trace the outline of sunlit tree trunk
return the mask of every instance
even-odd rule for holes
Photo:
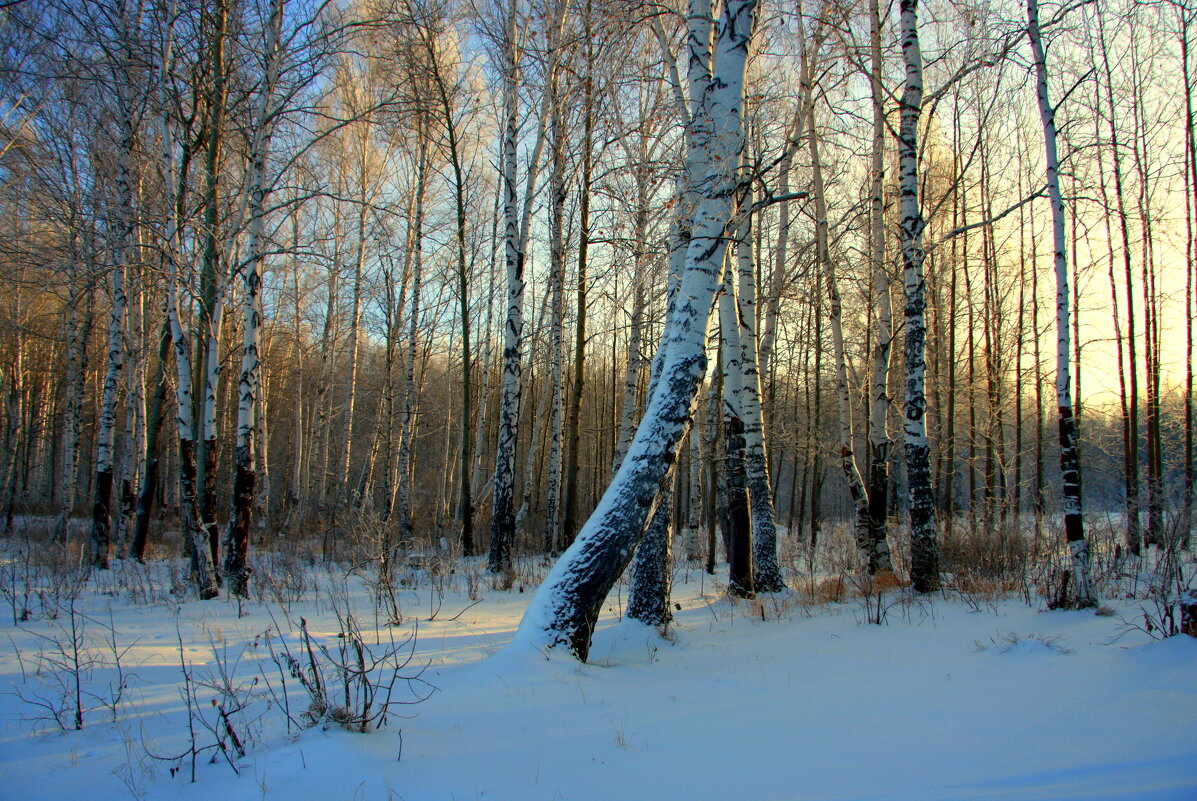
[[[178,298],[180,280],[178,254],[180,230],[183,209],[182,198],[190,158],[184,140],[182,158],[176,162],[176,138],[168,116],[164,115],[160,124],[169,206],[163,251],[167,269],[167,322],[170,328],[176,367],[176,401],[179,468],[179,501],[184,542],[190,560],[191,576],[201,599],[210,599],[218,594],[215,566],[201,522],[197,484],[196,435],[194,420],[193,366],[191,355],[191,341],[181,321]],[[173,2],[170,10],[161,67],[164,87],[173,68]]]
[[[120,137],[117,147],[116,199],[113,224],[113,263],[110,271],[111,305],[106,352],[107,359],[95,445],[95,488],[90,545],[92,566],[102,569],[108,569],[111,532],[111,510],[114,467],[114,442],[119,386],[124,366],[125,345],[123,331],[127,300],[125,282],[125,272],[130,253],[133,218],[133,189],[132,161],[136,135],[133,102],[133,56],[131,52],[130,10],[124,1],[117,6],[121,50],[113,70],[117,93]]]
[[[545,649],[564,645],[583,661],[588,654],[591,637],[606,595],[623,571],[663,493],[663,487],[691,418],[691,408],[706,367],[706,336],[726,249],[724,237],[735,210],[736,164],[744,143],[741,116],[744,75],[755,14],[755,0],[733,0],[726,4],[719,29],[714,76],[702,99],[706,112],[690,122],[695,133],[690,159],[701,159],[705,169],[702,182],[695,182],[699,199],[685,265],[674,310],[668,321],[660,376],[630,450],[594,514],[539,589],[522,622],[516,642]],[[691,57],[704,58],[701,51]]]
[[[266,207],[269,188],[266,173],[276,115],[274,92],[278,81],[282,54],[281,45],[285,0],[272,0],[271,11],[264,42],[265,70],[259,89],[248,164],[248,209],[249,221],[246,262],[240,268],[241,291],[242,364],[238,386],[238,406],[232,505],[226,538],[224,569],[230,592],[241,597],[248,597],[248,582],[252,569],[247,562],[249,534],[254,503],[258,455],[261,445],[257,408],[261,392],[259,344],[262,321],[262,276]],[[360,259],[357,275],[360,281]]]

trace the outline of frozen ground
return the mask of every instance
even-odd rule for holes
[[[6,620],[0,658],[0,798],[10,801],[69,799],[363,799],[538,801],[763,799],[920,799],[1138,799],[1194,801],[1197,791],[1197,640],[1183,636],[1157,642],[1126,624],[1142,620],[1138,602],[1113,602],[1115,616],[1041,611],[1016,600],[973,603],[941,599],[889,607],[886,625],[868,625],[863,602],[812,606],[799,597],[733,605],[692,572],[675,586],[681,608],[669,637],[617,619],[618,596],[591,652],[591,665],[505,650],[531,592],[499,591],[460,574],[399,593],[404,625],[385,626],[359,580],[309,574],[303,600],[285,603],[289,588],[271,603],[218,601],[179,603],[127,565],[85,590],[78,602],[85,714],[83,730],[60,730],[47,706],[60,706],[73,674],[49,663],[72,657],[69,604],[55,621],[39,614],[18,626]],[[329,659],[341,654],[336,610],[354,609],[367,647],[376,655],[419,628],[404,674],[421,680],[394,684],[393,701],[431,692],[426,702],[395,708],[384,728],[363,735],[330,721],[301,730],[311,695],[269,655],[288,651],[306,665],[299,620],[305,619],[334,704],[343,697]],[[184,666],[192,678],[197,780],[191,778]],[[127,686],[114,712],[106,707],[116,687],[110,620]],[[247,754],[239,757],[218,711],[222,706]]]

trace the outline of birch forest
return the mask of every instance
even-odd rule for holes
[[[1194,497],[1193,321],[1197,254],[1197,8],[1187,0],[990,3],[977,0],[701,0],[636,3],[619,0],[17,0],[0,4],[0,522],[7,543],[101,572],[120,560],[177,560],[187,598],[251,597],[284,552],[309,563],[357,565],[390,587],[398,565],[444,559],[507,589],[544,577],[518,637],[586,659],[599,609],[621,576],[628,582],[628,615],[654,625],[669,621],[674,564],[716,572],[732,597],[789,592],[820,571],[924,594],[983,579],[1016,594],[1033,585],[1056,607],[1094,607],[1114,576],[1172,559],[1181,586]]]

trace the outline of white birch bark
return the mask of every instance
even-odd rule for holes
[[[701,200],[696,207],[684,274],[678,287],[676,304],[668,320],[660,375],[628,454],[596,510],[540,588],[521,623],[516,646],[550,648],[564,645],[583,661],[588,653],[591,636],[605,597],[626,566],[660,498],[678,448],[691,421],[691,409],[706,366],[706,337],[725,253],[727,227],[735,209],[737,158],[743,147],[741,116],[744,76],[755,13],[755,0],[730,0],[721,20],[713,81],[701,100],[704,113],[692,122],[695,145],[690,157],[704,161],[702,180],[694,184]]]
[[[176,401],[179,450],[179,483],[183,534],[191,564],[192,580],[201,599],[211,599],[218,594],[214,565],[201,528],[196,471],[196,434],[194,422],[193,373],[189,338],[180,318],[178,291],[180,279],[178,265],[179,227],[179,201],[183,180],[176,163],[176,141],[168,110],[169,106],[165,93],[173,67],[173,27],[175,3],[168,5],[166,33],[164,39],[161,86],[163,93],[160,126],[169,205],[164,246],[164,255],[167,267],[167,314],[176,365]]]
[[[643,264],[642,249],[638,248],[632,283],[633,298],[629,329],[628,348],[618,432],[612,468],[613,473],[617,471],[626,454],[634,432],[636,416],[636,401],[642,373],[646,361],[643,355],[643,320],[645,308],[645,289],[644,284],[647,279],[647,271]],[[638,212],[637,217],[638,223],[641,216]]]
[[[1070,301],[1066,251],[1064,206],[1060,190],[1055,113],[1049,95],[1046,59],[1040,31],[1037,0],[1027,0],[1028,34],[1035,63],[1038,105],[1044,134],[1047,184],[1053,224],[1054,263],[1057,291],[1057,363],[1056,390],[1059,415],[1059,438],[1065,532],[1072,562],[1073,589],[1076,607],[1090,607],[1097,604],[1090,576],[1090,555],[1083,529],[1077,448],[1077,434],[1070,389]]]
[[[495,573],[507,572],[511,563],[511,552],[519,522],[514,501],[516,447],[522,402],[522,377],[524,268],[533,210],[533,198],[544,141],[550,95],[546,92],[526,173],[522,212],[517,197],[518,172],[516,159],[520,116],[518,89],[521,81],[518,12],[517,0],[511,0],[504,43],[504,126],[501,167],[504,197],[505,259],[507,270],[508,300],[504,335],[503,382],[500,407],[499,430],[493,486],[491,536],[488,557],[488,571]],[[560,2],[556,6],[549,39],[555,42],[564,17],[565,4]],[[557,48],[552,47],[547,68],[550,74],[556,71]]]
[[[507,282],[507,305],[504,328],[503,373],[495,470],[493,485],[491,538],[488,554],[488,571],[502,573],[510,569],[515,529],[514,485],[516,450],[521,399],[521,355],[523,332],[524,253],[519,229],[517,187],[517,141],[519,125],[519,83],[518,0],[508,0],[511,4],[504,43],[505,70],[504,105],[505,122],[503,134],[501,172],[505,229],[505,259]]]
[[[728,523],[729,595],[753,598],[755,587],[752,542],[752,524],[746,466],[745,386],[743,372],[738,303],[734,268],[730,265],[739,259],[738,252],[729,252],[724,273],[723,289],[718,302],[722,388],[722,401],[725,453],[724,487],[726,491],[723,499]],[[745,230],[742,222],[737,228],[737,251],[740,245],[738,238]]]
[[[926,309],[922,235],[925,224],[920,206],[918,164],[918,126],[923,94],[922,60],[918,29],[917,0],[900,0],[901,39],[905,65],[905,83],[900,105],[899,153],[900,209],[900,234],[904,267],[906,388],[904,435],[911,524],[911,577],[916,592],[928,592],[939,587],[939,558],[926,429],[925,367]]]
[[[846,353],[842,327],[842,303],[830,250],[828,214],[814,106],[813,89],[808,86],[806,100],[807,135],[812,174],[812,196],[814,209],[816,236],[816,257],[824,276],[828,301],[828,324],[832,340],[838,410],[840,466],[845,476],[854,509],[854,534],[857,546],[869,561],[870,572],[874,572],[876,567],[870,545],[868,499],[862,478],[855,459],[852,423],[851,393],[848,381]]]
[[[563,338],[565,249],[564,226],[566,194],[565,165],[566,128],[558,67],[560,42],[551,42],[554,50],[549,78],[551,147],[550,153],[551,165],[549,181],[550,207],[550,268],[549,272],[550,316],[550,423],[548,449],[548,472],[545,489],[545,519],[544,542],[546,552],[553,553],[557,551],[560,535],[560,507],[563,422]]]
[[[754,590],[758,592],[777,592],[786,589],[777,557],[776,515],[766,450],[760,371],[758,364],[757,337],[756,279],[752,248],[752,215],[743,214],[737,235],[736,272],[740,383],[744,426],[746,479],[748,483],[753,532],[753,564]],[[750,191],[745,200],[745,206],[752,206]]]
[[[83,371],[85,357],[78,309],[82,296],[79,285],[79,257],[77,245],[77,235],[72,234],[72,263],[70,267],[70,284],[68,299],[66,393],[61,481],[63,489],[62,509],[55,534],[56,541],[64,546],[69,540],[69,527],[76,500],[80,442],[82,425]]]
[[[111,303],[106,350],[106,365],[95,445],[95,497],[90,541],[92,566],[102,569],[108,569],[111,532],[111,511],[114,464],[114,441],[118,392],[124,368],[124,320],[127,304],[125,272],[129,257],[133,220],[132,150],[134,146],[135,128],[133,101],[130,10],[125,2],[118,2],[117,8],[120,42],[120,50],[113,71],[118,107],[120,140],[117,144],[117,163],[113,255],[110,279]]]
[[[261,279],[265,233],[266,200],[269,193],[267,170],[275,121],[274,94],[278,82],[282,55],[280,43],[286,0],[273,0],[264,43],[265,69],[258,91],[249,157],[247,181],[249,191],[248,208],[249,220],[246,259],[240,270],[241,290],[242,361],[238,387],[238,408],[232,508],[225,543],[225,574],[231,593],[243,597],[248,597],[248,582],[252,569],[247,562],[248,539],[254,503],[257,465],[258,431],[257,406],[260,395],[260,377],[259,337],[262,317]]]

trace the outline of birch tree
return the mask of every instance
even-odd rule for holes
[[[627,564],[662,494],[663,486],[691,420],[692,406],[706,367],[706,336],[726,249],[725,233],[735,211],[737,176],[735,170],[744,141],[741,118],[744,77],[755,17],[755,0],[733,0],[725,5],[719,24],[710,82],[701,95],[703,113],[691,121],[694,145],[687,157],[700,163],[702,180],[694,183],[699,201],[694,213],[692,233],[673,311],[668,320],[661,374],[627,456],[612,481],[599,506],[541,586],[521,623],[516,643],[549,648],[564,646],[580,659],[586,658],[595,624],[606,595]],[[691,47],[691,59],[707,60],[707,51]],[[700,1],[691,10],[710,18]]]
[[[1028,34],[1034,58],[1038,104],[1044,135],[1048,195],[1052,211],[1054,260],[1057,295],[1057,360],[1056,391],[1059,416],[1059,436],[1065,533],[1072,560],[1072,573],[1076,607],[1093,607],[1096,603],[1090,576],[1090,557],[1081,515],[1081,492],[1078,469],[1076,424],[1072,406],[1069,362],[1071,354],[1069,320],[1070,302],[1065,233],[1065,211],[1060,188],[1055,117],[1056,110],[1050,101],[1046,57],[1040,30],[1037,0],[1027,0]]]
[[[929,461],[930,447],[927,437],[925,384],[926,314],[926,292],[923,264],[924,257],[922,236],[925,225],[920,203],[918,129],[923,97],[922,59],[918,27],[918,0],[900,0],[900,33],[905,66],[905,82],[900,104],[899,157],[900,209],[900,236],[904,272],[906,385],[904,434],[911,531],[911,579],[917,592],[931,592],[939,587],[939,556]]]

